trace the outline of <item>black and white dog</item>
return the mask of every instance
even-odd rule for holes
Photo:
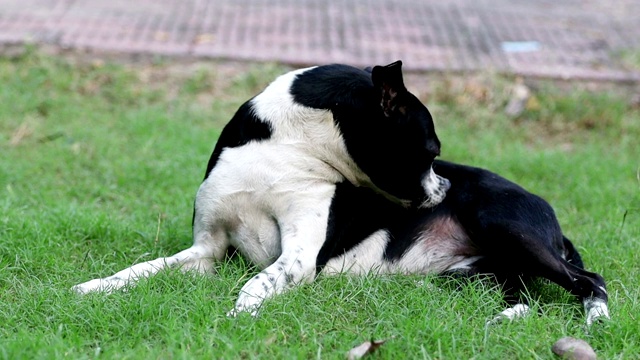
[[[606,289],[601,276],[583,270],[579,255],[562,233],[552,209],[545,201],[510,182],[487,171],[434,160],[441,151],[430,113],[404,86],[400,62],[366,71],[343,65],[329,65],[293,71],[279,77],[261,93],[241,106],[223,131],[215,147],[195,201],[192,247],[171,256],[138,264],[105,278],[92,280],[73,287],[80,293],[115,290],[170,266],[187,270],[210,271],[215,262],[222,260],[231,246],[263,270],[244,285],[231,315],[245,311],[255,315],[263,300],[298,284],[311,281],[320,273],[439,273],[490,274],[503,284],[509,300],[515,299],[524,278],[543,277],[559,284],[583,300],[587,313],[587,323],[608,315]],[[527,313],[527,305],[514,302],[501,314],[509,318]]]

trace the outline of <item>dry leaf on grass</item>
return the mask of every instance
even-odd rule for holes
[[[33,126],[28,123],[22,123],[12,134],[9,143],[11,146],[15,146],[19,145],[22,141],[32,135],[34,131]]]
[[[521,115],[527,107],[528,102],[532,95],[530,89],[522,83],[515,85],[512,96],[510,100],[505,109],[505,113],[509,116],[515,118]]]
[[[360,359],[366,355],[373,353],[377,349],[389,339],[384,340],[375,340],[367,341],[351,349],[347,354],[347,359],[350,360]]]

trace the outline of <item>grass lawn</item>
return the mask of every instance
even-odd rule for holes
[[[343,359],[348,350],[368,339],[390,339],[371,357],[382,359],[539,359],[554,358],[550,346],[563,335],[586,339],[602,359],[637,359],[640,355],[640,254],[640,109],[627,99],[623,89],[605,86],[590,90],[580,85],[537,82],[523,114],[511,119],[504,112],[514,80],[495,75],[474,75],[462,79],[415,73],[406,80],[432,111],[443,147],[443,158],[489,168],[546,198],[555,208],[565,233],[581,252],[588,269],[601,273],[608,282],[612,321],[586,330],[582,305],[558,287],[541,281],[531,287],[531,302],[538,315],[485,328],[485,322],[501,310],[500,296],[490,284],[481,282],[454,284],[432,277],[325,277],[266,303],[259,318],[226,318],[242,285],[256,271],[238,257],[218,266],[217,274],[188,276],[176,271],[161,274],[125,292],[79,296],[69,291],[71,285],[111,274],[138,261],[172,254],[191,245],[192,202],[218,134],[238,106],[286,68],[271,65],[157,62],[119,65],[70,57],[55,57],[28,50],[23,56],[0,61],[0,359],[109,358],[126,359],[237,358],[301,358]]]

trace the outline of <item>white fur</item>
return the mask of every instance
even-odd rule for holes
[[[515,304],[515,305],[506,309],[501,312],[491,320],[487,321],[487,325],[495,324],[502,321],[507,320],[511,321],[515,319],[524,317],[529,315],[531,311],[530,307],[525,304]]]
[[[516,318],[521,317],[527,316],[530,312],[530,308],[528,305],[524,304],[517,304],[512,307],[506,309],[499,314],[510,320],[512,320]]]
[[[334,121],[332,113],[328,110],[314,109],[295,103],[289,90],[293,81],[297,75],[312,68],[308,68],[287,73],[279,77],[251,101],[255,114],[262,120],[271,124],[273,131],[272,136],[267,142],[272,143],[285,144],[302,152],[302,159],[311,158],[325,162],[352,183],[358,185],[373,186],[368,176],[360,170],[348,153],[341,134]],[[299,154],[292,154],[288,157],[292,158]]]
[[[456,251],[456,245],[453,239],[432,244],[424,237],[413,243],[412,245],[400,259],[391,263],[390,268],[392,273],[415,274],[428,274],[426,273],[437,274],[449,270],[462,268],[466,265],[470,264],[469,259],[466,255],[458,255]]]
[[[435,173],[432,168],[429,171],[428,175],[424,177],[422,184],[423,188],[425,189],[425,193],[430,196],[419,206],[423,208],[428,208],[433,207],[443,201],[446,195],[446,192],[443,188],[443,182],[448,182],[448,181]]]
[[[389,269],[388,265],[384,261],[384,252],[389,240],[388,233],[384,230],[379,230],[357,245],[342,255],[329,260],[323,269],[321,273],[330,275],[342,273],[365,274],[370,272],[383,273],[387,273]]]
[[[342,255],[330,259],[325,266],[322,273],[331,275],[341,273],[364,274],[368,273],[385,274],[436,274],[451,270],[468,268],[470,264],[478,260],[479,256],[470,257],[457,254],[455,239],[438,242],[430,243],[428,237],[417,239],[398,260],[386,260],[384,255],[389,239],[389,234],[384,230],[379,230],[357,245]]]
[[[596,321],[603,318],[609,319],[610,318],[607,304],[603,300],[595,298],[588,298],[583,301],[584,306],[587,314],[587,318],[586,320],[587,326],[590,326]]]

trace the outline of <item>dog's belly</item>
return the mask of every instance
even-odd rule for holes
[[[387,274],[436,274],[451,270],[467,268],[481,257],[460,225],[448,217],[442,217],[427,223],[414,239],[402,256],[396,259],[389,259],[385,257],[386,248],[395,246],[387,230],[379,230],[345,253],[329,260],[323,270],[325,274],[347,273],[362,274],[366,273]]]
[[[233,225],[227,224],[226,228],[230,235],[230,243],[253,264],[262,269],[271,264],[280,256],[281,252],[280,233],[278,225],[275,219],[266,211],[258,207],[248,206],[237,207],[237,221]],[[249,196],[247,199],[236,202],[238,204],[251,204],[253,197]]]

